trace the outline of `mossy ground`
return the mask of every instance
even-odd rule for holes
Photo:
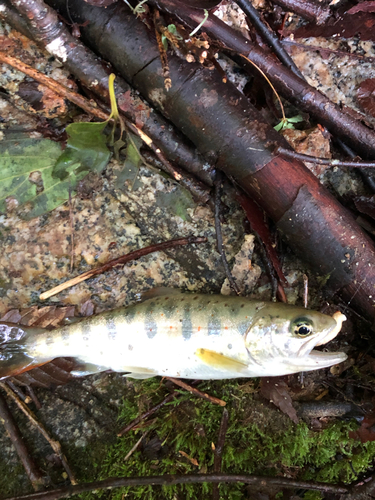
[[[326,428],[317,432],[311,431],[305,422],[295,425],[277,410],[261,402],[252,390],[257,383],[252,381],[244,386],[239,382],[207,382],[202,389],[226,401],[229,414],[229,422],[223,455],[222,470],[227,473],[237,473],[292,477],[300,479],[337,483],[341,482],[350,483],[369,467],[375,455],[375,442],[362,444],[349,438],[348,432],[357,427],[356,422],[337,421]],[[212,472],[214,458],[213,447],[217,441],[223,408],[194,397],[183,391],[180,398],[165,406],[138,430],[131,431],[108,447],[97,478],[103,479],[113,476],[139,476]],[[208,498],[211,491],[211,484],[167,487],[140,487],[129,490],[121,488],[111,491],[84,495],[85,500],[101,497],[112,500],[135,499],[149,500],[157,498],[162,500]],[[129,423],[142,412],[159,402],[167,394],[159,379],[135,383],[133,396],[124,400],[119,416],[120,424]],[[222,499],[252,498],[244,484],[222,484],[220,489]],[[147,434],[142,445],[125,461],[125,457],[146,430]],[[314,500],[321,498],[319,492],[306,492],[304,498]]]

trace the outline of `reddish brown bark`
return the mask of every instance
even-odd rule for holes
[[[282,7],[287,11],[294,12],[298,14],[302,17],[310,21],[314,22],[318,24],[324,24],[331,15],[331,12],[328,6],[323,6],[317,2],[313,0],[271,0],[276,4]]]

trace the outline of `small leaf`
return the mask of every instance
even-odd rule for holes
[[[298,123],[303,122],[304,119],[303,118],[301,115],[296,115],[296,116],[288,118],[287,119],[288,122],[291,123]]]
[[[286,121],[282,120],[274,127],[275,130],[279,132],[280,131],[284,128],[285,122]]]
[[[168,48],[168,42],[166,36],[162,34],[161,36],[161,40],[163,45],[164,50],[166,51]]]
[[[90,170],[99,173],[104,169],[108,162],[110,157],[110,153],[106,145],[106,138],[102,133],[108,122],[92,123],[82,122],[80,123],[72,123],[65,128],[69,136],[66,149],[61,155],[53,169],[52,176],[62,181],[66,179],[71,172],[78,178],[77,182],[83,178]]]

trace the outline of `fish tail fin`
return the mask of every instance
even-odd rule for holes
[[[9,323],[0,323],[0,379],[17,375],[45,363],[47,361],[41,362],[36,360],[33,356],[29,354],[29,349],[33,342],[35,336],[45,331],[43,328],[27,327],[21,325],[17,325]]]

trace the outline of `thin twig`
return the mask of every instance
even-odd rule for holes
[[[104,121],[108,120],[109,115],[95,106],[92,102],[51,78],[45,75],[41,72],[26,64],[16,58],[9,56],[4,52],[0,50],[0,61],[9,65],[37,81],[59,95],[67,99],[75,104],[88,113]]]
[[[67,474],[72,485],[76,485],[77,482],[73,473],[62,451],[60,443],[57,441],[52,439],[44,427],[37,419],[33,413],[17,396],[8,386],[8,385],[0,381],[0,387],[6,392],[8,396],[12,398],[19,408],[27,417],[30,421],[38,430],[48,442],[56,454],[59,458]]]
[[[225,406],[226,402],[220,399],[203,392],[196,388],[195,388],[179,379],[178,379],[171,377],[164,377],[167,379],[171,381],[175,384],[183,388],[193,394],[214,404],[217,404],[221,406]]]
[[[361,60],[368,63],[375,62],[375,57],[372,57],[364,55],[349,52],[333,49],[331,49],[315,45],[306,44],[298,42],[295,40],[287,39],[283,39],[281,44],[288,46],[294,46],[302,48],[307,51],[312,51],[317,52],[317,51],[321,53],[322,57],[324,57],[324,53],[333,54],[336,56],[352,58],[356,59]]]
[[[17,425],[13,417],[10,412],[6,402],[2,395],[0,395],[0,419],[4,425],[6,431],[21,461],[34,490],[38,491],[42,489],[46,482],[41,473],[32,459],[24,442]]]
[[[146,430],[142,435],[140,438],[131,449],[124,458],[123,461],[123,462],[127,461],[130,457],[137,449],[141,443],[142,441],[147,435],[149,431],[150,430]]]
[[[308,276],[305,274],[303,274],[304,290],[304,297],[303,295],[304,301],[304,307],[307,308],[308,304]]]
[[[294,12],[307,20],[312,21],[319,25],[325,23],[332,14],[330,9],[327,5],[322,6],[317,2],[309,0],[271,0],[275,3],[279,5],[284,9],[288,11]]]
[[[22,391],[16,384],[11,381],[11,379],[8,379],[5,381],[10,388],[15,392],[22,401],[26,403],[29,402],[30,402],[29,396],[26,396]]]
[[[231,483],[241,483],[259,486],[277,486],[285,488],[296,488],[320,491],[327,493],[341,494],[345,494],[350,491],[350,487],[332,485],[325,483],[321,483],[309,481],[299,481],[292,479],[280,477],[274,477],[247,475],[223,474],[191,474],[186,475],[168,475],[145,477],[117,477],[95,482],[65,487],[40,493],[32,494],[9,498],[3,500],[57,500],[86,492],[101,490],[111,489],[119,487],[128,487],[154,485],[172,486],[178,484],[187,484],[218,483],[224,482]]]
[[[273,50],[281,62],[300,78],[304,79],[302,74],[290,56],[283,47],[279,39],[265,24],[260,18],[259,14],[256,8],[251,4],[250,0],[235,0],[236,2],[248,17],[262,38]]]
[[[171,248],[183,245],[205,243],[208,239],[204,237],[190,237],[188,238],[182,238],[148,246],[134,251],[115,259],[114,259],[99,267],[86,272],[68,281],[57,286],[50,290],[45,292],[40,295],[40,300],[45,300],[58,293],[79,283],[99,274],[101,274],[118,265],[123,265],[128,262],[157,251],[162,251]]]
[[[275,154],[279,154],[287,157],[307,162],[323,165],[333,166],[350,167],[358,168],[367,167],[375,167],[375,162],[363,162],[343,161],[335,159],[331,159],[321,158],[304,154],[298,153],[295,151],[279,147],[275,150]]]
[[[156,39],[161,61],[164,80],[164,85],[167,92],[171,88],[172,84],[169,67],[167,54],[166,50],[164,46],[161,32],[162,22],[160,17],[160,13],[158,9],[154,9],[153,18]]]
[[[37,409],[41,409],[42,407],[42,406],[36,395],[34,391],[30,385],[26,385],[26,390],[28,394],[31,401],[33,402]],[[24,402],[27,403],[27,401]]]
[[[181,392],[175,391],[170,394],[159,403],[149,410],[140,415],[130,423],[120,430],[117,435],[118,437],[122,436],[128,432],[138,424],[146,419],[157,411],[163,406],[168,403],[181,396]]]
[[[232,289],[237,295],[240,295],[240,291],[237,284],[234,279],[230,269],[227,261],[223,243],[220,218],[221,200],[222,175],[220,171],[217,171],[216,178],[214,183],[215,189],[215,208],[214,212],[215,218],[215,228],[216,232],[217,248],[221,258],[227,278]]]
[[[229,415],[228,410],[224,407],[220,425],[218,438],[214,453],[214,473],[220,474],[222,465],[222,457],[225,439],[226,433],[227,432]],[[219,485],[214,483],[213,488],[212,500],[219,500],[220,496],[219,489]]]
[[[69,206],[70,225],[71,235],[71,253],[70,270],[71,274],[73,272],[74,264],[74,218],[72,201],[71,190],[70,185],[69,188],[69,200],[68,198]]]

